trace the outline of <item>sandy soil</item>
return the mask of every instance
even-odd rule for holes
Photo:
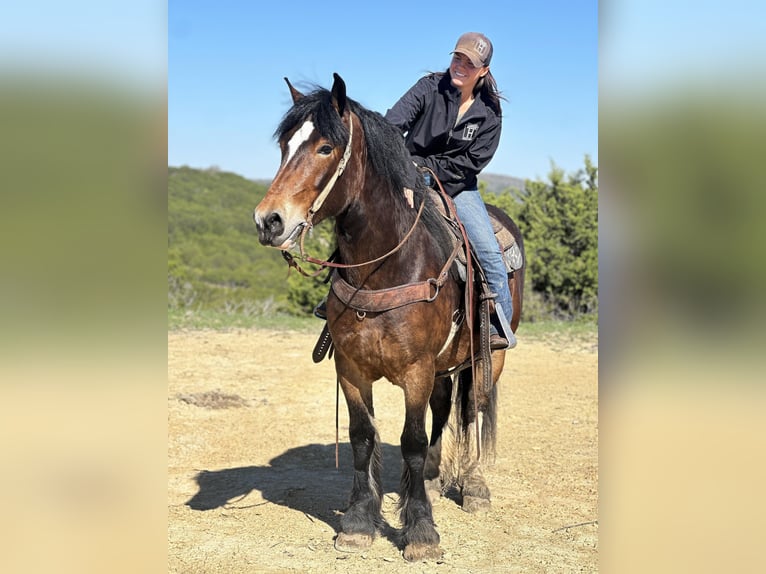
[[[217,332],[173,332],[168,334],[168,571],[182,573],[295,572],[363,572],[367,574],[396,571],[449,573],[498,572],[543,573],[597,572],[598,568],[598,455],[597,340],[525,339],[521,330],[518,347],[509,352],[500,382],[499,435],[496,463],[484,471],[493,496],[491,512],[479,515],[465,513],[451,496],[442,497],[433,507],[444,556],[439,562],[406,563],[392,540],[392,532],[399,524],[395,509],[401,464],[398,442],[403,422],[402,391],[385,381],[376,383],[375,408],[383,449],[384,517],[388,525],[368,550],[360,554],[338,553],[332,543],[351,487],[351,462],[345,406],[341,396],[339,469],[335,470],[335,382],[332,362],[313,364],[310,356],[315,334],[261,331]]]

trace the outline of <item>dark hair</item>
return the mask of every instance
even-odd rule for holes
[[[491,72],[489,70],[486,75],[478,80],[474,89],[474,95],[479,94],[482,99],[498,116],[502,116],[500,99],[507,100],[498,89],[497,84]]]

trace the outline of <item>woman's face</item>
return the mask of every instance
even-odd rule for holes
[[[464,88],[472,90],[480,78],[484,76],[488,71],[488,67],[484,66],[476,68],[469,58],[462,53],[456,52],[453,55],[450,65],[450,73],[452,85],[458,88]]]

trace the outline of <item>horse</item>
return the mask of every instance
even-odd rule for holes
[[[347,97],[344,80],[336,73],[331,90],[318,87],[303,95],[285,77],[293,102],[274,133],[281,151],[281,163],[269,189],[253,213],[260,243],[284,251],[294,248],[307,229],[327,218],[333,218],[338,257],[332,286],[326,302],[327,323],[334,345],[335,371],[348,408],[350,441],[353,454],[353,480],[348,506],[340,520],[340,529],[335,538],[336,550],[352,552],[368,549],[383,524],[380,441],[374,420],[373,383],[384,378],[404,391],[404,420],[400,446],[403,459],[398,508],[401,524],[396,541],[406,560],[438,559],[442,554],[439,535],[433,521],[432,501],[453,485],[461,491],[463,508],[471,512],[488,508],[490,495],[481,466],[494,451],[496,432],[496,383],[504,366],[505,350],[491,352],[492,388],[485,393],[472,383],[473,370],[466,368],[477,336],[465,319],[465,285],[449,265],[454,235],[409,156],[401,133],[382,116]],[[523,269],[509,274],[513,305],[512,330],[518,326],[522,303]],[[523,249],[523,239],[514,221],[493,207],[490,212],[509,229]],[[431,439],[425,430],[428,406],[432,411]],[[343,298],[334,286],[343,283],[353,294]],[[383,308],[374,307],[375,294],[391,302]],[[409,299],[402,294],[408,290],[422,295]],[[357,304],[356,294],[367,304]],[[476,372],[487,366],[479,362]]]

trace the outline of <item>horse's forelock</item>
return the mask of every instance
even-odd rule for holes
[[[326,89],[316,89],[294,103],[285,115],[274,133],[275,138],[280,141],[291,132],[310,118],[319,134],[331,141],[335,145],[345,145],[347,141],[347,133],[341,122],[336,110],[332,105],[332,94]]]

